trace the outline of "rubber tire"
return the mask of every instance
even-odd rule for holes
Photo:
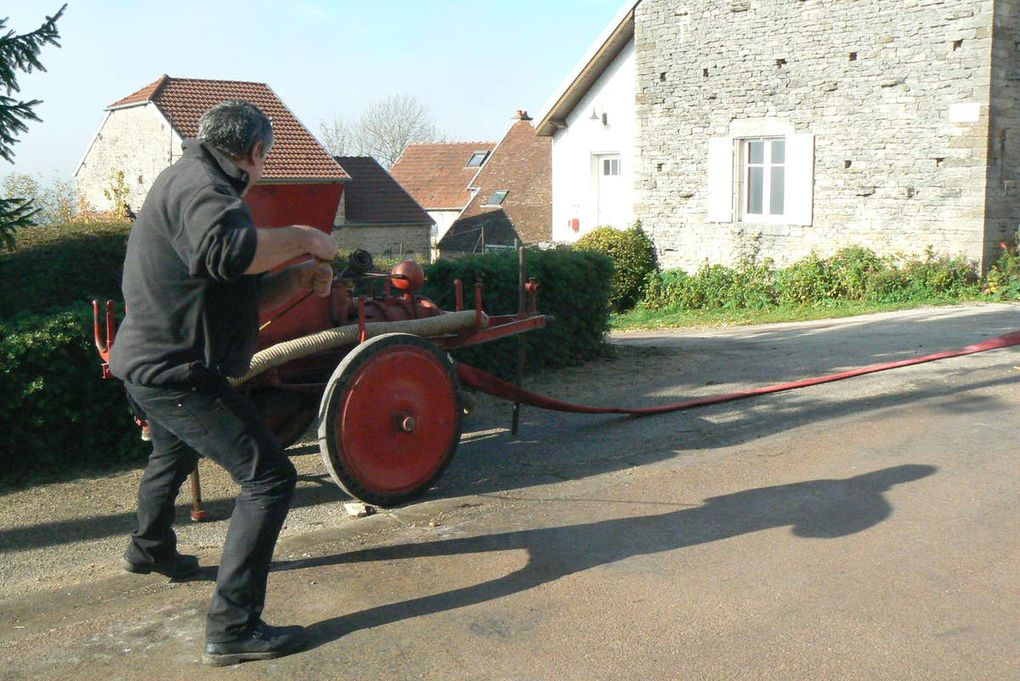
[[[422,495],[440,477],[452,458],[460,439],[464,407],[459,381],[453,361],[446,352],[426,339],[407,333],[391,333],[376,336],[357,346],[344,357],[330,378],[320,404],[318,437],[324,464],[336,484],[349,495],[366,503],[382,507],[390,507],[405,503]],[[439,463],[432,474],[412,487],[394,491],[375,488],[359,477],[354,469],[346,463],[341,441],[340,426],[334,427],[352,384],[366,363],[383,353],[403,346],[412,346],[429,354],[442,368],[450,384],[453,396],[453,430],[452,441],[447,449],[439,454]]]

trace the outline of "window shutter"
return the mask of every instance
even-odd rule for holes
[[[814,134],[795,134],[787,136],[786,155],[786,173],[787,181],[785,198],[787,220],[789,224],[807,226],[812,224],[814,174]]]
[[[709,138],[708,143],[708,178],[707,219],[712,222],[732,222],[733,218],[734,191],[733,184],[733,140],[729,138]]]

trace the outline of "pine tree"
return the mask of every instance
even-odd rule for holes
[[[0,92],[6,92],[0,95],[0,157],[12,164],[14,153],[12,148],[18,135],[28,130],[26,121],[40,121],[33,109],[41,100],[21,101],[9,96],[20,91],[17,81],[17,72],[30,73],[35,69],[46,71],[38,59],[39,52],[44,45],[51,44],[59,47],[59,34],[56,23],[66,9],[66,3],[54,16],[48,17],[41,27],[30,33],[18,35],[11,30],[3,31],[6,26],[7,18],[0,19]],[[37,211],[32,205],[31,199],[12,197],[0,197],[0,249],[13,249],[15,242],[14,230],[33,224],[32,217]]]

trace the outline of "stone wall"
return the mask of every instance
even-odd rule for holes
[[[78,192],[97,210],[111,210],[115,207],[103,192],[113,187],[115,174],[123,170],[125,182],[130,191],[127,201],[132,210],[137,212],[157,175],[180,156],[181,139],[154,105],[148,104],[111,112],[94,139],[75,175]]]
[[[867,245],[882,253],[921,254],[929,244],[937,252],[981,260],[986,254],[985,215],[993,9],[997,8],[1002,23],[1014,22],[1018,0],[980,0],[643,0],[636,9],[638,160],[635,182],[636,214],[657,244],[664,266],[694,269],[705,260],[730,264],[750,241],[759,239],[763,253],[784,264],[815,251],[823,256],[850,244]],[[814,137],[813,198],[806,224],[760,224],[749,221],[708,221],[708,140],[739,136],[738,129],[777,129]],[[1005,62],[1016,56],[1011,38],[997,51]]]
[[[1018,2],[999,2],[995,6],[994,44],[992,49],[991,108],[988,157],[989,162],[986,207],[986,254],[993,262],[1000,253],[999,245],[1001,241],[1016,243],[1017,231],[1020,226],[1020,22]]]
[[[340,247],[346,250],[363,249],[375,256],[396,257],[405,256],[411,258],[429,260],[431,255],[430,240],[430,225],[374,225],[366,226],[344,225],[334,229],[333,235]]]

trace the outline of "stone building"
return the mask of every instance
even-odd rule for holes
[[[431,248],[430,231],[435,222],[428,214],[377,161],[370,157],[334,157],[350,177],[341,199],[333,235],[340,247],[348,250],[363,249],[373,254],[388,257],[411,257],[426,261],[430,259]]]
[[[552,240],[551,225],[551,143],[547,137],[538,136],[527,111],[517,110],[505,135],[498,143],[484,142],[410,144],[390,170],[393,176],[436,222],[433,232],[433,257],[478,253],[525,244],[547,243]]]
[[[1000,241],[1013,239],[1020,220],[1020,101],[1020,0],[857,0],[848,3],[813,0],[630,0],[614,25],[632,40],[634,65],[633,214],[654,239],[664,266],[694,269],[705,261],[731,263],[750,246],[784,264],[813,252],[825,255],[847,245],[865,245],[885,254],[920,254],[930,245],[937,254],[961,255],[987,266],[995,258]],[[569,108],[582,97],[563,97],[573,87],[587,92],[579,76],[565,86],[542,117],[538,128],[557,142],[588,113]],[[623,56],[600,57],[597,49],[587,62],[599,76]]]
[[[496,142],[453,142],[449,143],[413,143],[407,146],[389,171],[400,184],[428,213],[434,221],[431,237],[436,246],[474,197],[469,187],[496,145]]]
[[[513,123],[470,183],[473,198],[437,245],[441,256],[454,256],[500,249],[515,249],[518,245],[548,243],[551,239],[551,146],[549,138],[537,136],[530,116],[522,110],[516,113]]]
[[[123,173],[127,204],[135,213],[140,208],[157,175],[181,156],[183,139],[196,136],[201,115],[216,104],[229,99],[244,99],[256,105],[273,120],[275,143],[267,159],[264,176],[245,198],[261,228],[298,223],[316,226],[324,231],[331,231],[344,185],[350,179],[345,172],[266,84],[252,82],[175,78],[163,75],[152,83],[110,105],[98,131],[91,141],[74,174],[78,191],[93,206],[101,211],[114,208],[107,192],[116,181],[116,173]]]

